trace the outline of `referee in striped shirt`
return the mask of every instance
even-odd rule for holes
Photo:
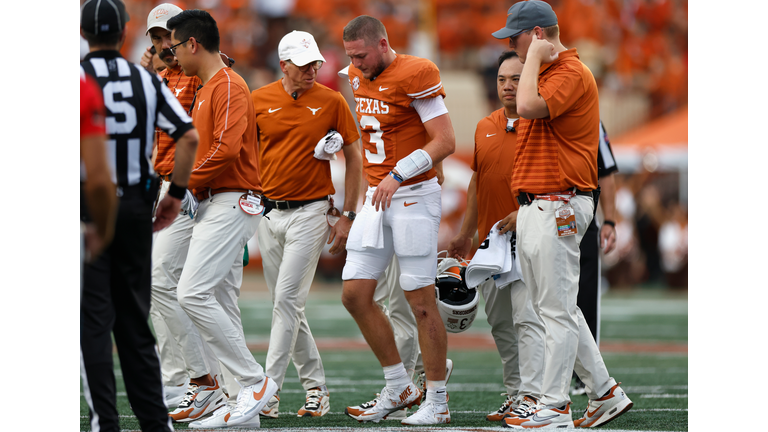
[[[604,218],[603,224],[599,227],[594,217],[580,245],[580,270],[579,290],[577,298],[577,305],[581,310],[593,337],[599,348],[600,322],[600,282],[601,278],[600,265],[600,248],[605,253],[610,252],[616,246],[615,216],[616,208],[615,201],[616,189],[614,175],[618,170],[604,125],[601,120],[600,125],[600,138],[598,150],[597,168],[598,182],[600,189],[600,197],[597,203],[601,206]],[[570,393],[576,395],[586,393],[584,384],[574,372],[575,382]]]
[[[156,352],[154,338],[147,323],[150,304],[150,281],[152,232],[168,226],[178,214],[184,197],[198,142],[198,135],[189,118],[176,98],[156,76],[122,58],[118,50],[126,39],[125,24],[129,18],[122,0],[87,0],[81,8],[81,33],[90,44],[90,52],[81,64],[81,74],[87,74],[94,78],[102,89],[106,111],[107,154],[120,201],[118,211],[113,242],[96,260],[85,266],[84,273],[80,331],[81,361],[84,394],[90,409],[90,426],[93,431],[120,431],[117,407],[112,355],[112,332],[116,343],[129,401],[143,431],[173,431],[164,401],[159,361]],[[157,204],[156,221],[152,222],[152,211],[159,183],[150,162],[156,125],[176,140],[175,168],[171,186],[165,198]],[[90,219],[81,200],[81,219]]]

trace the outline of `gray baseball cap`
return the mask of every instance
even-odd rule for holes
[[[548,3],[538,0],[529,0],[527,1],[521,1],[511,6],[508,10],[506,26],[491,35],[498,39],[503,39],[515,36],[525,31],[538,26],[543,28],[555,25],[558,23],[556,14]]]

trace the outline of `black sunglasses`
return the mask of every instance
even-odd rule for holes
[[[185,41],[181,42],[170,47],[169,50],[175,57],[176,54],[176,47],[177,47],[191,40],[191,37]]]

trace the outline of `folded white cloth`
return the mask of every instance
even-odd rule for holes
[[[519,263],[513,263],[514,259],[513,255],[515,243],[513,231],[500,236],[497,227],[498,221],[493,226],[485,240],[478,249],[466,270],[466,282],[469,287],[475,287],[489,278],[493,277],[497,288],[503,288],[516,280],[520,279]]]
[[[383,228],[383,223],[384,211],[382,210],[377,211],[372,206],[366,213],[364,219],[365,224],[364,227],[362,239],[362,248],[368,248],[381,249],[384,247]],[[366,201],[369,203],[376,188],[369,188],[366,194]]]
[[[337,152],[343,147],[343,137],[336,131],[329,131],[317,144],[314,151],[314,157],[321,160],[336,160],[337,158],[335,154]]]
[[[190,216],[193,220],[200,203],[198,201],[191,191],[187,189],[184,197],[182,201],[180,210],[180,214]]]

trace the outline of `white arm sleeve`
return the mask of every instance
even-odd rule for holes
[[[415,108],[421,119],[422,123],[426,122],[441,115],[448,113],[447,107],[445,106],[442,95],[434,98],[422,99],[414,99],[411,105]]]

